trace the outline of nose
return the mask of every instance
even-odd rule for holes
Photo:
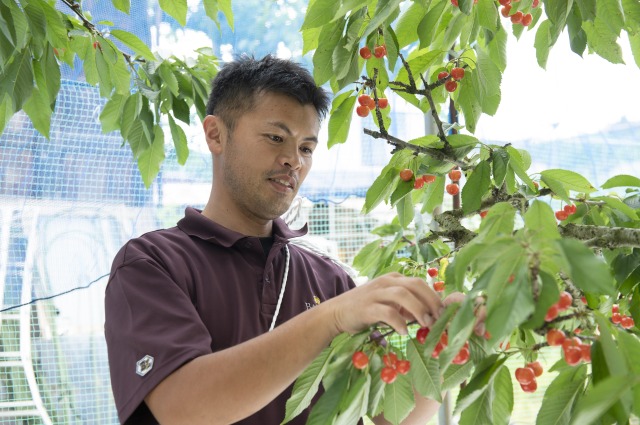
[[[284,166],[289,168],[293,170],[297,170],[301,168],[302,164],[302,160],[301,156],[300,151],[297,145],[289,145],[283,147],[280,157],[280,163]]]

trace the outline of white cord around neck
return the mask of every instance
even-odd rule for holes
[[[284,295],[287,281],[288,279],[290,256],[289,250],[287,245],[284,245],[286,256],[285,268],[282,282],[281,289],[275,311],[269,331],[273,331],[278,316]]]

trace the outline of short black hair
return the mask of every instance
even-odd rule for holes
[[[302,105],[312,104],[317,111],[319,119],[323,119],[328,112],[330,101],[328,94],[323,88],[317,86],[312,76],[308,70],[294,61],[278,58],[268,55],[259,60],[247,55],[243,55],[226,64],[221,68],[211,84],[211,90],[207,106],[207,115],[215,115],[220,116],[224,123],[232,130],[235,125],[235,121],[239,115],[252,109],[255,102],[255,96],[265,92],[282,94],[297,100]]]

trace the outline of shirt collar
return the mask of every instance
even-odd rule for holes
[[[177,224],[178,228],[190,236],[199,238],[226,247],[231,247],[240,240],[248,237],[248,236],[229,229],[213,221],[202,215],[200,210],[188,206],[185,211],[185,215]],[[272,232],[275,241],[286,241],[292,238],[303,236],[307,233],[307,223],[300,230],[291,230],[281,218],[278,218],[273,221]]]

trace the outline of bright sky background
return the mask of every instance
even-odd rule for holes
[[[546,71],[537,65],[534,46],[535,29],[523,34],[519,41],[511,36],[508,43],[508,62],[502,85],[502,100],[497,113],[494,117],[482,115],[475,135],[480,138],[505,141],[528,139],[553,139],[587,133],[594,133],[620,121],[624,116],[629,121],[640,122],[640,69],[634,62],[625,31],[620,40],[626,65],[615,65],[594,54],[585,54],[583,59],[570,50],[566,30],[561,36],[549,55]]]

